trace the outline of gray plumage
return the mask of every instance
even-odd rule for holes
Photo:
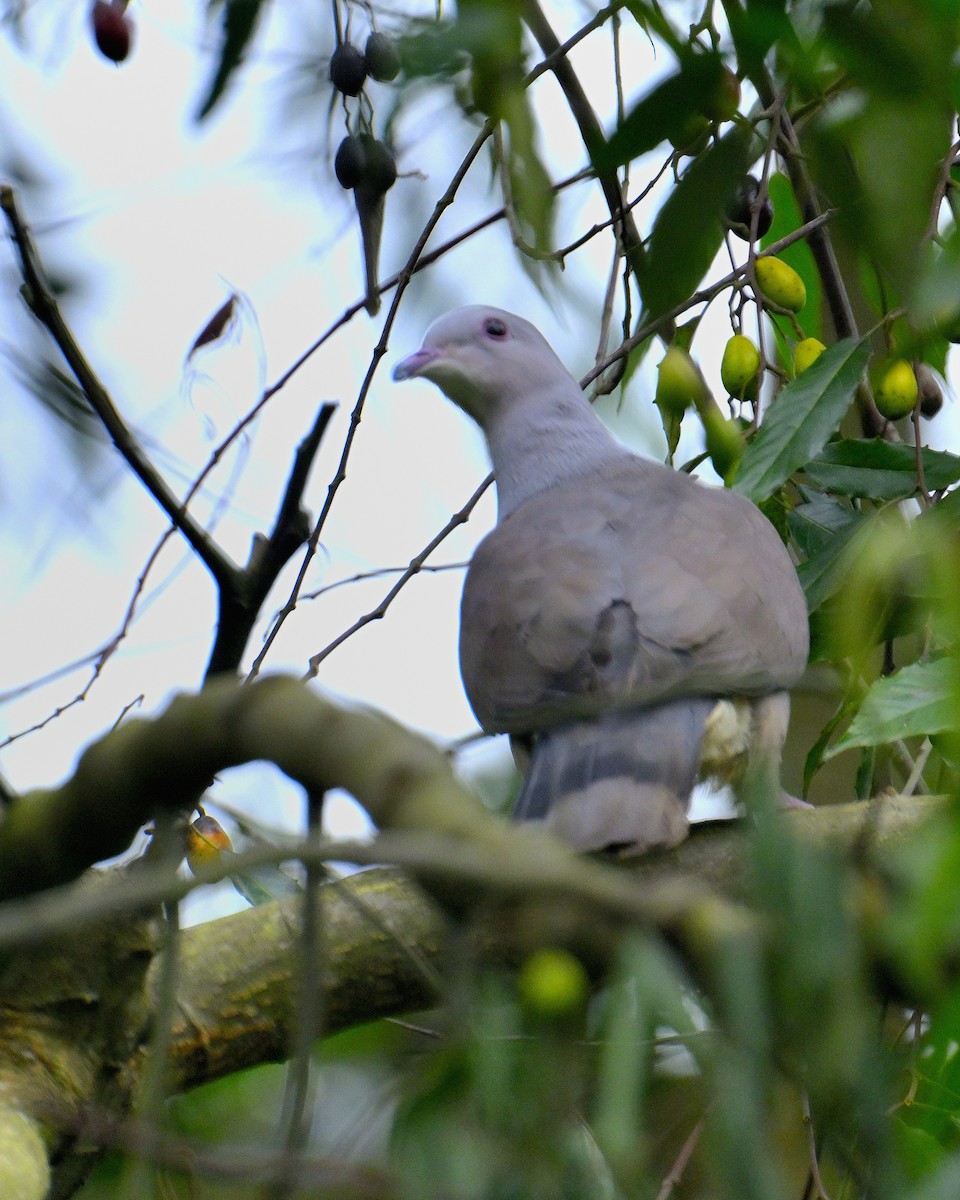
[[[427,377],[479,422],[487,438],[498,486],[499,524],[478,546],[468,573],[461,608],[460,660],[464,686],[478,720],[485,731],[510,733],[519,761],[531,754],[516,812],[522,818],[543,819],[580,849],[616,848],[627,853],[677,842],[685,835],[690,792],[700,772],[737,781],[746,764],[776,776],[789,712],[786,691],[802,674],[808,650],[807,611],[794,568],[773,527],[747,499],[633,455],[608,433],[561,362],[532,324],[501,310],[474,305],[450,313],[430,327],[421,349],[396,366],[394,378]]]

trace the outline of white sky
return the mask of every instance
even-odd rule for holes
[[[256,53],[214,119],[198,130],[190,119],[209,67],[196,2],[130,8],[137,25],[134,53],[119,69],[92,48],[82,4],[47,0],[36,8],[26,54],[0,41],[4,139],[50,181],[40,197],[28,192],[23,202],[50,264],[73,264],[91,286],[67,311],[81,343],[125,416],[181,490],[245,410],[360,293],[359,249],[351,198],[334,182],[328,156],[343,134],[341,109],[329,110],[329,89],[309,91],[331,42],[327,27],[290,30],[303,16],[303,5],[276,4]],[[430,319],[458,303],[488,301],[525,312],[560,346],[578,373],[590,366],[608,251],[605,241],[579,253],[551,287],[552,309],[521,272],[503,227],[470,243],[414,286],[377,381],[310,582],[313,588],[367,569],[405,564],[465,501],[488,470],[479,433],[428,384],[392,385],[389,363],[416,346]],[[3,575],[0,594],[8,632],[0,692],[28,683],[99,648],[116,631],[149,551],[166,526],[154,503],[109,452],[96,459],[93,495],[32,399],[9,389],[0,416]],[[70,771],[78,753],[142,693],[140,712],[155,712],[175,690],[198,685],[209,649],[215,612],[212,582],[175,539],[151,577],[152,600],[84,703],[0,752],[0,768],[17,788],[57,781]],[[422,576],[407,587],[384,620],[363,630],[323,663],[318,685],[377,707],[444,740],[476,729],[458,679],[456,631],[462,572]],[[236,463],[220,468],[212,489],[230,498],[215,530],[228,551],[243,560],[254,530],[269,528],[294,450],[323,399],[340,402],[312,478],[307,501],[315,514],[320,507],[381,322],[361,314],[276,396]],[[451,128],[449,95],[433,92],[409,108],[395,135],[403,177],[388,197],[383,274],[399,266],[476,130],[465,122]],[[393,580],[389,577],[340,589],[301,607],[275,642],[267,666],[302,673],[308,658],[379,600]],[[299,824],[302,806],[295,788],[276,789],[271,770],[258,768],[227,775],[217,794],[261,816]],[[89,676],[85,667],[0,707],[0,739],[19,731],[70,701]],[[203,353],[185,373],[184,354],[205,322],[234,287],[248,300],[238,332],[227,346]],[[440,230],[455,233],[500,204],[484,159]],[[537,87],[557,136],[552,166],[559,178],[583,163],[551,80]],[[580,187],[561,206],[565,239],[606,216],[595,188]],[[495,518],[492,494],[433,561],[462,561]],[[9,342],[30,320],[12,302],[0,306]],[[330,814],[337,831],[352,832],[358,821],[346,803]],[[389,113],[393,90],[373,87],[378,123]],[[285,599],[298,558],[272,596],[271,611]],[[578,15],[566,8],[559,24],[564,37]],[[15,292],[6,251],[6,285]]]
[[[313,28],[302,3],[276,1],[254,55],[214,118],[198,130],[190,119],[210,67],[197,0],[131,6],[138,33],[129,62],[116,69],[93,50],[83,3],[45,0],[33,7],[26,53],[0,39],[0,141],[48,179],[46,189],[23,200],[50,264],[73,264],[90,289],[67,309],[77,336],[131,426],[142,436],[180,491],[238,417],[360,293],[359,247],[351,198],[335,184],[328,156],[343,134],[342,110],[329,111],[329,88],[309,91],[331,45],[327,7]],[[456,304],[485,301],[522,312],[539,325],[577,375],[590,366],[611,250],[604,237],[573,256],[542,297],[522,273],[503,226],[471,241],[413,285],[371,395],[349,468],[309,581],[314,588],[372,567],[404,565],[465,501],[488,469],[480,437],[467,420],[426,383],[391,384],[391,362],[416,347],[429,320]],[[116,632],[143,564],[166,523],[118,458],[104,452],[85,480],[32,399],[5,383],[0,413],[0,601],[7,633],[0,666],[0,695],[94,651]],[[84,703],[0,752],[0,768],[17,788],[54,782],[69,772],[80,750],[142,693],[141,713],[155,712],[175,690],[198,685],[210,646],[215,611],[213,583],[175,539],[150,578],[150,603]],[[423,575],[409,584],[384,621],[368,626],[324,662],[318,683],[331,691],[385,709],[409,725],[448,740],[476,729],[459,684],[455,638],[462,573]],[[230,497],[215,532],[236,559],[245,559],[253,531],[270,527],[296,445],[323,399],[339,401],[306,497],[318,512],[381,321],[360,314],[275,397],[241,453],[214,476],[213,493]],[[432,92],[405,111],[395,136],[402,177],[388,197],[383,275],[399,267],[476,129],[452,122],[449,93]],[[343,588],[301,606],[274,645],[267,666],[302,673],[307,659],[382,597],[393,577]],[[582,151],[552,78],[543,78],[534,89],[556,179],[583,166]],[[0,707],[0,741],[65,705],[88,678],[85,668]],[[230,802],[296,824],[301,815],[295,791],[264,793],[266,768],[230,774],[219,790]],[[663,454],[652,398],[654,354],[632,385],[617,429],[646,453]],[[249,300],[237,336],[183,370],[190,343],[232,288]],[[574,60],[608,124],[614,101],[609,32],[600,31],[579,49]],[[500,205],[482,157],[440,230],[453,234]],[[561,203],[557,241],[564,243],[606,216],[597,187],[585,184]],[[17,343],[28,323],[16,303],[12,252],[1,249],[0,338]],[[646,91],[656,70],[647,40],[624,17],[629,94]],[[494,519],[491,495],[432,561],[463,560]],[[574,30],[586,11],[559,0],[554,15],[561,39]],[[379,129],[390,110],[394,90],[372,85]],[[268,616],[285,598],[299,561],[296,557],[268,604]],[[725,305],[710,310],[715,336],[721,345]],[[337,831],[351,832],[355,824],[345,806],[336,813]],[[358,15],[356,40],[362,43],[367,27]]]

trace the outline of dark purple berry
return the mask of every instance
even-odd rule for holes
[[[106,0],[96,0],[91,10],[90,17],[96,45],[103,56],[116,63],[124,61],[130,52],[133,29],[132,23],[124,11],[125,6],[106,2]]]
[[[733,199],[727,209],[727,217],[735,234],[743,240],[749,240],[754,208],[757,204],[760,187],[759,181],[753,175],[746,175],[739,185]],[[757,220],[757,238],[762,237],[768,232],[773,222],[774,210],[771,198],[767,194],[760,205]]]
[[[387,146],[369,134],[362,134],[361,138],[365,160],[363,175],[363,183],[374,192],[384,194],[392,187],[397,177],[397,166],[393,155]]]
[[[400,69],[400,58],[395,41],[390,35],[380,32],[372,32],[365,45],[364,56],[366,70],[370,77],[380,82],[389,82],[396,78]]]
[[[346,96],[357,96],[361,90],[365,81],[367,72],[363,55],[350,41],[344,41],[338,45],[331,57],[329,73],[331,81],[336,89]]]
[[[334,167],[337,179],[343,188],[349,190],[358,186],[364,179],[367,160],[367,155],[361,138],[354,136],[347,136],[341,142],[336,152],[334,160]]]
[[[943,406],[943,395],[940,383],[935,373],[928,365],[921,363],[916,367],[916,374],[918,383],[920,411],[921,416],[927,419],[931,419],[937,415]]]

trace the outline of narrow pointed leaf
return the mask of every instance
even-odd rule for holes
[[[222,96],[232,75],[242,62],[246,49],[253,36],[261,9],[267,0],[226,0],[223,11],[221,37],[218,62],[208,92],[199,109],[195,118],[198,123],[207,117]]]
[[[793,508],[787,515],[787,527],[800,553],[808,559],[828,545],[835,535],[858,521],[860,516],[850,507],[828,496],[817,496],[812,500]]]
[[[721,217],[737,184],[747,169],[752,149],[752,135],[737,126],[696,158],[661,208],[652,229],[647,256],[640,278],[640,286],[646,312],[652,319],[682,302],[694,292],[713,262],[722,242],[723,232]]]
[[[838,591],[849,573],[849,563],[847,557],[847,548],[869,518],[858,517],[835,533],[820,549],[798,567],[798,574],[807,602],[808,610],[812,614],[828,599]]]
[[[758,502],[767,498],[796,471],[818,455],[837,428],[853,400],[870,354],[869,340],[845,339],[826,350],[814,364],[781,391],[743,457],[733,488]]]
[[[598,148],[594,156],[594,164],[598,170],[609,170],[622,165],[653,149],[668,137],[679,132],[687,118],[698,111],[720,83],[722,64],[719,54],[686,54],[677,71],[639,101],[604,145]]]

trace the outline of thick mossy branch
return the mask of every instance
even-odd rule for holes
[[[254,908],[186,930],[182,940],[181,998],[174,1024],[171,1086],[179,1092],[250,1066],[287,1059],[294,1034],[297,982],[300,976],[302,901],[296,898]],[[450,925],[440,909],[408,876],[392,869],[372,869],[322,887],[320,897],[324,932],[325,1030],[330,1033],[377,1018],[423,1008],[437,1002],[436,977]]]
[[[198,694],[177,697],[157,719],[130,720],[84,751],[73,777],[57,788],[28,792],[11,804],[0,827],[0,898],[10,898],[67,882],[98,861],[124,850],[138,829],[162,811],[177,811],[220,770],[258,760],[269,760],[316,796],[333,787],[343,787],[363,803],[378,826],[429,829],[452,836],[472,836],[479,827],[500,827],[456,781],[443,755],[436,748],[378,713],[340,708],[296,680],[272,677],[243,688],[231,679],[217,680]]]
[[[183,1090],[243,1068],[285,1058],[291,1030],[301,907],[295,899],[261,907],[184,931],[180,1015],[174,1029],[173,1087]],[[323,887],[321,896],[327,937],[325,1012],[328,1032],[420,1008],[436,999],[430,976],[443,968],[450,922],[441,909],[401,869],[376,868]],[[676,849],[617,871],[607,868],[624,898],[639,891],[660,895],[665,919],[671,894],[677,904],[661,929],[681,944],[695,968],[703,968],[731,936],[755,934],[760,927],[742,903],[749,894],[750,837],[744,821],[724,821],[694,826],[690,838]],[[784,833],[873,869],[891,859],[912,833],[946,813],[948,803],[940,799],[894,797],[812,811],[783,812]],[[478,919],[478,936],[488,954],[509,956],[544,933],[543,903],[519,909],[496,908]],[[588,926],[596,957],[602,956],[605,926],[594,909]],[[492,887],[504,881],[497,863],[486,866]],[[548,917],[554,937],[559,932],[555,905],[550,903]],[[864,925],[878,915],[871,904],[864,907]],[[714,900],[692,905],[688,897],[703,897],[707,891]],[[537,888],[540,873],[531,865],[532,888]],[[567,900],[576,898],[573,881]]]

